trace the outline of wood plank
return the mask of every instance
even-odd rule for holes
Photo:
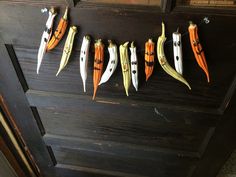
[[[19,176],[22,177],[27,177],[24,171],[22,170],[24,169],[26,168],[24,166],[23,169],[22,168],[17,160],[14,156],[10,149],[9,149],[7,145],[3,139],[2,136],[4,135],[1,135],[0,138],[0,158],[4,157],[4,155],[7,160],[9,164],[10,167],[11,165],[11,170]],[[3,162],[2,160],[4,159],[1,159],[0,161]],[[0,169],[3,170],[2,168]],[[7,165],[6,163],[5,165]],[[0,166],[2,167],[4,166]]]
[[[98,171],[94,169],[90,168],[88,169],[87,167],[86,169],[82,167],[79,168],[78,166],[74,167],[76,166],[62,164],[58,164],[55,166],[55,170],[56,174],[53,174],[62,177],[79,177],[77,176],[84,177],[114,177],[114,175],[105,175],[103,172],[102,174]],[[46,177],[50,177],[50,173],[49,175],[48,173]]]
[[[49,0],[51,1],[43,0],[1,0],[0,4],[1,2],[2,4],[17,5],[24,5],[39,6],[52,6],[65,5],[67,4],[65,0]]]
[[[75,6],[77,2],[76,1],[78,0],[66,0],[68,6],[72,7],[76,7]]]
[[[156,157],[161,154],[169,156],[185,157],[193,159],[196,159],[200,157],[200,154],[196,152],[191,152],[180,150],[171,149],[158,147],[153,147],[151,146],[138,144],[122,143],[114,141],[107,141],[95,139],[86,139],[77,137],[56,135],[54,134],[45,134],[44,137],[45,143],[49,146],[58,146],[67,148],[72,149],[81,149],[89,151],[93,151],[102,153],[106,153],[111,154],[122,157],[134,158],[142,160],[156,160]]]
[[[160,5],[162,10],[162,12],[166,12],[167,13],[172,12],[170,11],[174,8],[175,4],[175,0],[161,0],[160,3],[161,1]]]
[[[192,81],[191,85],[195,89],[190,93],[184,89],[182,85],[165,74],[160,68],[154,73],[155,83],[153,83],[146,85],[144,81],[144,73],[140,72],[141,93],[137,95],[132,91],[139,100],[141,95],[148,95],[158,94],[156,100],[148,98],[154,102],[160,101],[160,97],[166,94],[166,98],[163,100],[169,103],[169,95],[173,96],[176,102],[175,104],[183,104],[183,99],[189,104],[192,100],[199,99],[195,106],[211,107],[218,109],[224,97],[226,90],[233,78],[233,70],[224,70],[224,74],[219,74],[223,68],[230,68],[232,64],[229,59],[228,62],[221,62],[221,52],[221,47],[215,43],[210,43],[207,48],[208,54],[212,60],[212,67],[211,71],[213,79],[213,83],[209,86],[205,83],[203,74],[197,66],[190,59],[186,61],[186,68],[195,68],[187,70],[188,74],[187,79]],[[177,13],[159,16],[161,15],[157,12],[147,12],[140,14],[140,12],[135,12],[131,10],[125,10],[120,14],[112,10],[104,10],[103,14],[96,14],[97,10],[91,9],[86,9],[79,11],[71,11],[71,16],[86,16],[86,19],[81,18],[79,22],[73,18],[75,24],[80,24],[83,26],[82,35],[76,38],[76,46],[80,46],[77,43],[81,44],[81,36],[86,33],[94,34],[94,36],[103,36],[107,38],[108,34],[104,33],[104,27],[107,22],[106,20],[100,21],[97,25],[96,32],[92,31],[94,23],[94,16],[100,19],[109,14],[112,20],[108,21],[114,26],[123,22],[122,26],[126,26],[132,31],[136,31],[135,36],[143,36],[139,39],[137,41],[140,51],[144,50],[142,45],[149,36],[156,36],[161,31],[158,24],[164,17],[170,31],[175,30],[176,26],[177,25],[184,29],[187,25],[186,22],[191,18],[198,21],[205,16],[193,15],[185,17]],[[32,8],[24,9],[24,13],[19,11],[17,17],[15,13],[10,17],[3,13],[3,19],[6,23],[2,28],[10,26],[12,21],[21,21],[21,26],[17,27],[19,30],[24,29],[22,33],[18,34],[16,39],[13,40],[15,44],[22,36],[24,45],[32,44],[34,46],[34,40],[36,40],[36,31],[38,34],[38,40],[41,35],[41,29],[30,29],[30,27],[35,28],[35,25],[30,25],[32,22],[32,18],[39,18],[39,14],[35,13],[37,8],[32,12]],[[35,72],[31,69],[35,67],[36,62],[35,58],[37,51],[36,47],[34,52],[28,60],[35,62],[30,64],[27,60],[23,60],[28,64],[23,63],[21,64],[31,68],[29,71],[26,67],[27,71],[33,73],[25,73],[25,75],[30,75],[28,82],[34,86],[31,87],[42,89],[46,85],[47,79],[55,79],[53,72],[47,73],[51,76],[45,77],[46,73],[39,76],[34,76]],[[211,28],[203,27],[201,29],[202,33],[211,34],[204,36],[204,41],[214,41],[215,36],[218,36],[223,33],[217,26],[218,22],[214,21],[210,21]],[[223,25],[227,27],[221,30],[227,30],[228,37],[226,36],[222,42],[222,46],[230,46],[224,50],[230,56],[234,56],[231,34],[235,32],[226,26],[232,26],[232,23]],[[120,97],[123,92],[121,73],[116,75],[115,79],[119,81],[108,84],[102,87],[108,88],[110,93],[112,88],[119,92],[117,97]],[[57,70],[59,62],[55,63],[51,63],[51,58],[58,58],[59,61],[61,53],[55,56],[53,53],[44,61],[42,73],[46,70]],[[148,34],[143,28],[137,26],[137,20],[135,19],[143,20],[143,24],[147,23],[145,19],[153,15],[158,17],[152,22],[154,23],[148,22],[149,29],[156,29]],[[114,38],[119,39],[118,43],[128,39],[123,35],[128,33],[121,32],[118,27],[116,30],[112,29]],[[72,87],[72,91],[76,93],[81,93],[82,89],[80,80],[77,72],[76,78],[71,82],[77,84]],[[63,91],[65,80],[61,76],[54,88],[49,83],[50,90]],[[65,72],[72,72],[73,69],[76,73],[77,67],[72,65],[78,65],[76,58],[78,58],[78,54],[75,54],[70,65],[66,68]],[[217,21],[221,21],[225,23],[228,21],[235,21],[233,17],[227,17],[228,20],[217,16]],[[187,46],[185,54],[186,58],[192,58],[190,46]],[[169,88],[175,89],[180,95],[172,95],[167,92]],[[28,11],[32,16],[30,17],[25,17],[24,14]],[[12,25],[12,28],[3,30],[9,32],[5,34],[10,34],[9,30],[16,29]],[[210,30],[213,28],[218,29],[214,35]],[[149,88],[159,88],[154,92],[150,92]],[[42,80],[41,88],[36,84],[40,84],[38,79]],[[184,37],[183,42],[188,43],[188,39]],[[124,21],[122,14],[126,14],[126,20]],[[44,23],[43,17],[40,17],[42,22],[42,26],[44,26],[43,21]],[[138,31],[130,29],[132,25]],[[63,44],[61,43],[58,50],[62,48]],[[107,95],[105,89],[102,95]],[[169,84],[162,86],[163,82]],[[17,34],[13,30],[11,34]],[[134,35],[130,33],[128,38]],[[139,58],[143,58],[142,52]],[[218,65],[214,65],[216,61],[218,61]],[[201,105],[204,103],[209,104],[210,105]],[[17,22],[11,24],[15,26]],[[171,47],[166,50],[171,51]],[[92,62],[91,61],[90,70],[92,67]],[[139,59],[141,64],[143,60]],[[48,69],[47,66],[53,66]],[[29,43],[26,39],[30,39]],[[39,40],[35,43],[39,44]],[[18,60],[22,60],[20,56]],[[72,78],[70,74],[68,77]],[[92,92],[92,86],[90,92]],[[8,37],[13,37],[12,35]],[[24,18],[20,14],[22,14]]]
[[[112,5],[116,4],[114,5],[121,4],[125,4],[129,6],[138,5],[153,6],[160,6],[160,1],[158,0],[134,0],[130,1],[124,0],[80,0],[83,2],[90,3],[101,4],[101,3],[105,5],[108,4],[114,4]]]
[[[106,174],[108,170],[108,175],[112,170],[116,176],[151,176],[149,177],[156,176],[160,176],[164,177],[173,175],[177,177],[181,177],[186,176],[189,169],[194,163],[191,159],[187,159],[178,157],[168,156],[161,154],[158,156],[156,156],[156,160],[149,160],[147,161],[130,158],[121,157],[111,154],[105,152],[101,153],[94,151],[89,151],[81,149],[70,149],[62,147],[56,146],[52,146],[53,151],[57,160],[58,164],[77,166],[79,167],[92,168],[103,170],[99,172]],[[119,173],[127,173],[122,175]]]
[[[201,16],[197,15],[184,16],[180,13],[171,14],[160,17],[159,13],[150,12],[140,13],[126,10],[124,12],[128,18],[124,20],[124,16],[118,14],[110,10],[106,10],[101,14],[97,14],[97,10],[89,9],[84,10],[71,12],[71,16],[86,16],[86,19],[81,18],[80,21],[75,21],[75,24],[80,23],[83,27],[76,39],[75,48],[78,52],[81,43],[82,37],[86,32],[92,34],[95,38],[100,37],[107,38],[111,36],[106,31],[113,31],[113,38],[120,39],[116,41],[120,43],[128,39],[135,38],[135,36],[143,36],[136,41],[139,48],[140,78],[140,92],[136,93],[133,88],[131,91],[132,99],[137,100],[143,99],[153,102],[163,102],[167,103],[171,102],[176,105],[181,105],[186,106],[211,108],[217,111],[224,98],[228,88],[234,77],[235,72],[232,68],[235,64],[233,57],[235,54],[233,48],[234,42],[231,36],[235,33],[230,26],[236,25],[227,22],[235,22],[234,17],[227,17],[228,21],[223,18],[225,17],[213,16],[211,22],[209,25],[202,25],[200,33],[208,35],[201,35],[202,42],[206,41],[204,47],[208,54],[208,62],[212,79],[211,85],[207,84],[203,73],[194,60],[187,36],[183,37],[183,43],[187,44],[184,50],[186,59],[185,63],[186,73],[185,77],[191,82],[193,90],[190,92],[181,84],[164,73],[160,67],[156,63],[156,69],[149,83],[145,83],[144,78],[143,53],[143,44],[148,37],[157,36],[160,32],[160,23],[163,17],[166,22],[168,31],[175,31],[177,26],[183,29],[187,29],[187,22],[190,18],[200,23],[204,15]],[[79,53],[74,53],[68,66],[57,79],[54,74],[58,68],[63,42],[59,46],[57,50],[47,55],[43,62],[40,75],[36,75],[35,71],[36,65],[37,46],[40,40],[36,41],[36,32],[39,40],[41,35],[40,29],[30,29],[29,25],[33,20],[26,17],[20,25],[19,29],[26,29],[23,34],[19,35],[15,41],[20,40],[19,36],[24,37],[24,46],[15,46],[17,55],[30,88],[34,89],[63,92],[70,92],[82,94],[82,87],[78,69],[78,64]],[[109,93],[117,93],[113,96],[126,98],[123,90],[122,81],[122,76],[120,70],[120,65],[118,69],[110,82],[100,88],[98,92],[101,96],[108,96]],[[89,72],[88,85],[89,89],[88,94],[92,95],[92,59],[89,65]],[[108,21],[104,20],[98,22],[96,30],[93,30],[94,20],[94,16],[100,19],[109,14],[112,18]],[[213,42],[216,37],[223,33],[227,33],[222,42],[222,46],[218,45]],[[138,25],[137,18],[149,26],[150,32]],[[116,25],[121,23],[126,28],[131,29],[128,35]],[[221,58],[225,57],[221,51],[223,46],[225,46],[224,50],[230,57],[222,63]],[[166,47],[168,58],[172,59],[172,45]],[[117,29],[108,29],[104,30],[104,26],[109,22],[113,26],[117,26]],[[223,22],[226,29],[219,29],[217,20]],[[157,19],[147,23],[145,20],[151,16],[157,16]],[[36,47],[29,47],[26,40],[30,38],[30,44]],[[13,21],[20,17],[12,17]],[[91,50],[91,58],[93,58],[93,50]],[[23,56],[26,51],[30,55]],[[68,83],[68,78],[71,78],[72,82]],[[213,34],[211,29],[217,29]],[[35,18],[40,15],[33,14]],[[8,20],[6,26],[10,26]],[[174,90],[176,94],[171,94]],[[27,50],[24,48],[32,48]],[[167,36],[170,37],[170,32]],[[106,52],[106,59],[108,54]]]
[[[220,114],[214,110],[201,108],[197,108],[197,109],[190,107],[177,106],[165,104],[156,103],[152,103],[143,101],[129,101],[121,99],[115,98],[117,99],[110,99],[102,97],[97,97],[97,101],[92,101],[90,96],[88,96],[64,93],[53,92],[49,92],[34,90],[29,90],[25,93],[31,106],[44,107],[54,107],[75,108],[76,106],[81,104],[91,106],[91,104],[95,105],[97,104],[120,105],[135,107],[144,108],[149,108],[153,111],[158,115],[158,110],[162,109],[166,110],[171,110],[175,112],[175,113],[179,112],[183,115],[188,116],[186,117],[190,117],[192,116],[187,114],[193,112],[194,114],[201,113],[209,113],[205,116],[207,121],[210,117],[209,121],[213,123],[215,118],[215,120],[219,118],[219,115],[214,115],[216,114]],[[207,126],[210,123],[207,123],[208,121],[206,122]],[[164,112],[168,114],[168,111]]]
[[[200,27],[200,34],[204,49],[206,51],[213,80],[212,85],[208,86],[205,83],[204,76],[200,71],[195,62],[189,46],[184,49],[186,60],[185,65],[187,69],[187,73],[186,77],[192,82],[195,89],[191,95],[184,93],[182,87],[166,76],[159,66],[158,67],[152,79],[156,81],[150,85],[141,84],[143,90],[131,99],[125,97],[119,93],[123,93],[121,76],[118,73],[115,77],[119,83],[117,87],[114,80],[99,90],[98,101],[108,104],[124,104],[131,107],[145,105],[150,108],[153,113],[156,107],[159,112],[159,106],[166,110],[171,103],[169,110],[173,109],[183,113],[186,110],[196,112],[208,112],[214,114],[223,114],[222,108],[226,110],[230,99],[234,92],[235,83],[233,80],[235,77],[235,40],[231,37],[234,35],[235,17],[235,10],[222,11],[194,8],[182,8],[175,10],[170,14],[161,14],[157,9],[131,8],[123,6],[97,6],[85,3],[82,3],[71,11],[71,22],[81,26],[79,35],[76,38],[76,51],[71,62],[61,77],[55,82],[54,71],[59,66],[59,61],[50,61],[57,58],[60,58],[63,41],[55,51],[47,56],[48,62],[44,60],[44,65],[42,69],[46,73],[37,77],[29,74],[34,71],[36,55],[42,31],[47,17],[39,12],[44,1],[30,1],[29,5],[25,6],[25,2],[21,1],[21,5],[12,6],[6,5],[6,1],[0,3],[1,8],[0,19],[2,23],[0,28],[3,38],[6,43],[13,43],[15,48],[22,49],[22,58],[18,57],[22,62],[20,67],[26,66],[24,73],[31,81],[30,88],[43,90],[46,92],[34,92],[30,91],[26,93],[31,105],[46,107],[47,105],[59,108],[64,107],[71,107],[74,109],[79,105],[95,105],[100,103],[94,103],[90,101],[92,86],[87,96],[81,94],[81,82],[79,74],[77,61],[79,49],[83,35],[88,32],[96,38],[101,37],[105,39],[112,37],[119,44],[128,39],[130,40],[138,38],[136,41],[139,49],[139,59],[142,64],[143,43],[150,37],[157,37],[160,32],[160,24],[161,20],[165,20],[167,27],[168,39],[179,24],[180,29],[187,29],[187,21],[194,19],[198,24],[205,15],[210,16],[211,24]],[[24,137],[30,142],[38,161],[44,168],[46,175],[57,176],[69,175],[71,172],[75,176],[84,170],[75,165],[61,164],[54,168],[52,163],[48,164],[50,158],[46,155],[45,161],[45,148],[42,148],[43,140],[38,141],[36,137],[40,136],[36,123],[32,123],[32,113],[27,109],[22,108],[26,105],[29,106],[26,99],[24,98],[22,90],[9,58],[4,54],[1,58],[0,75],[3,80],[3,86],[0,86],[1,92],[7,96],[8,103],[17,116],[17,122],[23,130]],[[222,116],[221,122],[224,127],[221,132],[217,134],[199,165],[194,172],[195,177],[204,176],[207,170],[208,177],[213,177],[233,147],[231,143],[233,139],[234,131],[232,131],[234,123],[231,118]],[[208,141],[208,136],[204,136],[200,149],[204,149]],[[168,59],[171,59],[172,48],[169,45],[166,49]],[[220,45],[215,39],[223,34],[227,34],[222,39]],[[155,98],[153,101],[147,89],[148,88],[153,91]],[[117,90],[120,91],[117,95],[108,97],[108,93],[112,93]],[[69,150],[65,157],[72,158],[74,154]],[[70,88],[66,88],[65,84],[71,85],[71,82],[76,83]],[[126,170],[121,169],[120,171],[125,171],[139,166],[134,165]],[[89,156],[81,151],[75,154],[84,154],[84,158]],[[182,42],[187,43],[189,39],[185,36]],[[59,169],[68,170],[61,175]],[[190,167],[186,167],[183,171],[186,174]],[[209,168],[209,164],[213,161],[217,162]],[[181,117],[177,122],[179,123],[185,119]],[[25,129],[30,126],[32,133]],[[172,128],[176,122],[166,127]],[[170,168],[171,173],[170,176],[176,176]],[[142,71],[141,79],[143,82],[144,74]],[[38,25],[35,25],[35,19],[38,19]],[[11,76],[11,81],[7,80],[7,76]],[[51,85],[51,82],[56,83],[56,87]],[[65,101],[61,103],[60,95]],[[160,125],[166,125],[167,123],[160,122]],[[165,93],[164,100],[162,98],[163,91]],[[90,64],[90,72],[91,74],[92,61]],[[220,28],[219,24],[223,25],[224,29]],[[70,171],[74,167],[76,172]],[[204,121],[200,124],[204,127]],[[227,146],[224,146],[223,142],[226,142]],[[226,138],[224,132],[228,133]],[[186,113],[185,116],[192,116]],[[107,22],[111,25],[107,27]],[[90,162],[83,161],[85,164]],[[29,56],[25,55],[29,52]],[[149,108],[145,108],[148,112]],[[174,120],[175,116],[170,120]],[[33,124],[33,128],[29,125]],[[113,31],[112,36],[110,31]],[[132,94],[137,94],[132,91]]]
[[[31,105],[36,107],[39,109],[45,109],[51,111],[62,110],[66,110],[70,111],[71,110],[78,111],[82,110],[85,115],[88,115],[90,111],[97,113],[89,116],[105,117],[99,113],[103,112],[107,117],[111,117],[118,118],[120,117],[119,111],[123,113],[127,113],[127,119],[132,121],[136,119],[136,115],[139,119],[143,119],[144,123],[147,116],[149,120],[157,121],[163,123],[167,123],[181,125],[190,125],[198,127],[215,127],[217,122],[220,117],[215,115],[207,114],[200,113],[183,110],[176,110],[171,107],[168,108],[157,105],[155,106],[133,103],[128,104],[123,102],[104,100],[99,100],[95,102],[90,100],[86,97],[72,94],[64,94],[52,92],[46,92],[29,90],[26,94],[28,98]],[[129,108],[132,112],[128,112]],[[110,109],[114,112],[110,112],[109,108]],[[87,114],[85,110],[89,111]]]
[[[25,93],[29,88],[26,81],[23,73],[18,61],[14,50],[12,45],[6,45],[7,50],[9,54],[13,65],[18,77],[24,91]]]
[[[113,141],[123,143],[129,143],[139,145],[144,145],[149,144],[150,147],[159,147],[194,152],[199,153],[201,147],[204,139],[209,133],[211,134],[206,143],[206,145],[212,134],[209,131],[209,127],[201,127],[201,131],[199,131],[199,127],[195,126],[171,123],[167,123],[164,121],[160,121],[154,117],[153,110],[152,114],[144,116],[145,110],[140,111],[137,109],[129,107],[125,108],[116,105],[110,106],[101,105],[100,107],[87,108],[83,106],[75,108],[59,109],[55,108],[49,109],[42,109],[38,108],[38,111],[45,129],[46,133],[59,135],[73,137],[77,137],[85,139],[89,139],[109,141]]]
[[[0,35],[0,75],[1,81],[0,88],[0,92],[3,97],[5,101],[5,105],[8,109],[14,119],[16,124],[21,132],[21,134],[34,158],[37,159],[37,162],[40,169],[44,168],[46,170],[51,163],[50,159],[36,123],[34,119],[27,100],[21,85],[18,79],[9,55]]]
[[[230,104],[225,113],[224,117],[220,120],[215,132],[209,143],[205,153],[204,155],[199,162],[194,171],[192,177],[200,177],[204,176],[213,177],[217,176],[218,173],[221,168],[225,163],[235,149],[236,145],[235,137],[236,133],[236,127],[235,129],[236,121],[235,117],[236,113],[236,95],[235,93]]]
[[[227,87],[231,84],[233,70],[230,69],[218,78],[212,85],[208,85],[204,80],[200,81],[198,77],[194,72],[196,73],[198,68],[195,67],[196,70],[192,70],[189,77],[192,82],[192,87],[195,88],[191,91],[187,90],[184,86],[173,79],[161,70],[155,71],[151,79],[147,84],[144,81],[145,76],[140,67],[140,88],[137,93],[132,86],[130,90],[130,97],[126,97],[124,91],[121,70],[119,64],[117,70],[109,81],[109,82],[99,87],[97,96],[111,99],[123,99],[126,101],[145,101],[154,104],[166,104],[174,106],[189,107],[193,109],[206,109],[203,111],[210,112],[211,110],[217,114],[220,105],[227,91]],[[59,65],[61,54],[53,53],[46,56],[42,65],[41,70],[38,76],[35,71],[36,65],[36,50],[32,50],[19,48],[15,48],[19,62],[24,73],[25,77],[30,89],[38,90],[62,92],[67,93],[84,94],[82,88],[82,83],[78,68],[79,64],[78,57],[79,59],[79,53],[74,53],[69,64],[61,74],[57,77],[55,75]],[[91,59],[88,65],[89,67],[87,83],[87,89],[86,96],[91,95],[93,91],[92,74],[92,63]],[[229,62],[225,62],[225,64],[230,65],[230,60]],[[218,75],[217,70],[213,73]],[[174,90],[175,94],[172,94]]]

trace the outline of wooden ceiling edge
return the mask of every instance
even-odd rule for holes
[[[176,5],[174,9],[173,8],[172,13],[180,13],[195,14],[199,14],[209,16],[213,15],[220,16],[236,16],[236,8],[231,8],[209,7],[196,6],[184,5]]]
[[[47,6],[53,6],[57,7],[64,6],[68,6],[72,8],[78,8],[76,9],[87,8],[96,8],[94,9],[104,8],[125,10],[144,11],[151,13],[149,12],[170,13],[176,13],[197,14],[215,15],[232,16],[236,16],[236,8],[234,7],[230,8],[212,7],[193,6],[187,5],[180,5],[176,4],[175,0],[161,0],[161,4],[159,6],[143,5],[138,5],[116,4],[108,4],[100,3],[84,2],[80,2],[82,1],[77,2],[74,0],[65,0],[63,4],[63,2],[51,1],[45,1],[47,0],[42,1],[32,0],[33,1],[25,0],[16,0],[12,1],[2,0],[1,2],[0,0],[0,5],[2,4],[17,5],[23,5],[40,6],[38,7]]]
[[[1,4],[17,5],[24,5],[39,6],[53,6],[68,5],[67,1],[64,1],[64,3],[55,1],[49,1],[43,0],[45,1],[31,0],[32,1],[26,0],[11,0],[13,1],[5,0],[1,0],[0,3]]]

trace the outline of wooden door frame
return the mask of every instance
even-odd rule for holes
[[[22,137],[28,145],[30,151],[35,158],[40,170],[47,173],[50,167],[53,166],[49,153],[43,140],[34,117],[27,100],[25,96],[25,93],[23,89],[13,65],[11,59],[4,42],[0,35],[0,76],[1,80],[0,89],[0,95],[2,95],[4,100],[4,104],[5,108],[7,108],[9,113],[14,117],[14,121],[19,128],[21,132]]]
[[[34,156],[39,167],[45,176],[53,176],[53,170],[54,165],[51,160],[50,155],[42,138],[42,137],[27,99],[25,95],[25,92],[19,80],[19,77],[14,67],[11,59],[11,55],[7,49],[5,43],[0,36],[0,82],[1,80],[0,89],[0,94],[3,95],[6,103],[5,103],[9,110],[12,114],[17,125],[21,131],[23,139],[25,140],[33,156]],[[223,164],[227,159],[231,153],[235,148],[236,144],[235,140],[236,128],[235,130],[236,120],[234,117],[236,113],[236,98],[235,94],[224,114],[219,122],[219,126],[216,127],[216,132],[211,139],[205,152],[202,159],[200,159],[199,163],[196,167],[192,172],[192,177],[214,177],[218,172]],[[217,144],[217,148],[215,147]]]

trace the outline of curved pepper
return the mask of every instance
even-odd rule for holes
[[[65,11],[64,16],[61,18],[57,28],[49,42],[47,46],[47,51],[54,49],[58,44],[64,35],[66,31],[68,23],[68,17],[67,19],[68,10],[68,6]]]
[[[69,31],[65,44],[63,51],[62,57],[61,60],[59,69],[56,75],[57,77],[58,75],[67,64],[68,62],[72,51],[75,34],[77,33],[77,28],[76,26],[72,26]]]
[[[93,79],[94,91],[92,100],[93,99],[94,101],[98,87],[99,81],[100,83],[103,68],[104,58],[104,46],[101,39],[98,39],[95,44],[95,48],[94,65]]]
[[[198,29],[197,25],[192,22],[190,22],[190,24],[188,28],[190,39],[191,46],[196,60],[198,64],[202,69],[205,73],[207,78],[208,83],[210,82],[210,78],[208,70],[208,68],[204,52],[202,48],[201,44],[199,40],[198,33]]]
[[[123,82],[125,90],[127,96],[129,96],[129,95],[128,91],[130,86],[131,80],[131,75],[129,62],[128,51],[128,46],[129,42],[127,42],[122,45],[121,44],[119,48],[120,50],[120,55],[121,65],[123,77]]]
[[[146,82],[152,74],[154,66],[154,47],[155,45],[153,41],[151,40],[153,39],[149,39],[145,44],[145,66]]]
[[[57,14],[54,8],[51,8],[49,12],[49,16],[47,21],[46,23],[46,27],[43,33],[41,40],[40,46],[38,51],[37,62],[37,73],[38,75],[39,71],[44,55],[46,51],[49,40],[51,36],[53,23],[54,19]]]

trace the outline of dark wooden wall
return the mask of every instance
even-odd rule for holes
[[[44,176],[112,176],[120,176],[141,177],[145,176],[176,177],[214,177],[223,163],[234,148],[235,128],[235,98],[230,102],[236,86],[235,36],[236,18],[236,10],[204,9],[177,6],[173,10],[156,7],[111,5],[105,5],[82,2],[73,7],[73,1],[70,10],[70,24],[77,25],[79,29],[75,39],[74,49],[68,65],[57,78],[55,75],[59,65],[65,38],[54,51],[46,54],[42,63],[39,76],[36,74],[37,54],[41,36],[48,16],[40,12],[41,8],[55,5],[61,13],[56,18],[57,25],[66,5],[65,1],[10,1],[0,1],[0,14],[1,54],[0,63],[1,93],[6,100],[24,137],[37,161]],[[108,83],[99,87],[96,101],[91,100],[93,88],[92,83],[92,74],[94,49],[91,47],[88,67],[89,71],[87,86],[87,94],[82,92],[82,83],[79,71],[79,53],[82,37],[87,34],[91,34],[93,41],[98,38],[102,38],[107,47],[107,39],[112,39],[118,44],[128,41],[133,41],[137,44],[139,65],[140,87],[137,93],[131,86],[129,98],[125,96],[120,65]],[[166,74],[156,61],[154,74],[146,84],[144,80],[144,43],[150,37],[156,42],[158,37],[161,33],[161,22],[165,21],[167,40],[171,39],[171,34],[179,27],[181,33],[186,33],[189,19],[199,24],[199,35],[206,54],[212,81],[208,85],[204,74],[195,61],[189,42],[188,34],[183,35],[184,69],[184,76],[192,86],[192,91]],[[172,45],[169,40],[166,44],[166,56],[173,67]],[[206,25],[202,21],[205,16],[209,17],[210,23]],[[108,61],[108,52],[105,52],[106,62]]]

